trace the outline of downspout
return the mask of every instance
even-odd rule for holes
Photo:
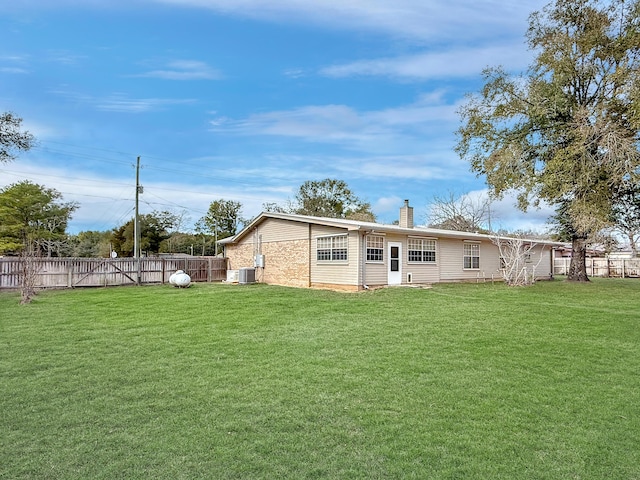
[[[369,288],[366,282],[366,238],[369,232],[364,231],[362,236],[360,237],[362,242],[362,246],[360,250],[361,259],[362,285],[363,289],[368,290]]]
[[[312,260],[312,224],[308,222],[308,288],[311,288],[311,284],[312,284],[311,280],[312,268],[311,270]]]

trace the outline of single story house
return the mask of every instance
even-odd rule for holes
[[[263,212],[235,236],[221,240],[230,271],[255,267],[255,278],[257,282],[298,287],[325,288],[352,291],[381,286],[502,279],[500,253],[491,235],[420,227],[415,227],[413,221],[413,209],[406,200],[400,210],[400,218],[397,226],[351,220],[267,212]],[[536,247],[531,252],[528,267],[537,278],[549,278],[553,271],[553,248],[562,244],[553,242],[532,240]]]

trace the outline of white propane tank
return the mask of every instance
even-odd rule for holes
[[[172,285],[177,286],[176,283],[176,277],[181,274],[185,274],[183,270],[178,270],[169,276],[169,283]]]
[[[175,275],[174,282],[175,286],[179,287],[180,288],[185,288],[189,286],[191,282],[191,279],[189,275],[185,273],[177,273],[176,271],[176,277]]]

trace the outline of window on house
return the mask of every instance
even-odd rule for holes
[[[366,237],[366,260],[372,262],[382,262],[384,257],[383,258],[384,246],[384,237],[380,236],[370,236],[372,235]]]
[[[348,242],[347,235],[340,235],[342,236],[320,237],[317,240],[317,261],[346,261],[348,257],[347,254],[348,248],[347,250]]]
[[[436,241],[432,239],[414,239],[410,238],[408,241],[408,262],[436,263]]]
[[[479,264],[480,254],[479,249],[480,245],[472,243],[464,243],[464,254],[463,261],[465,269],[479,269]]]

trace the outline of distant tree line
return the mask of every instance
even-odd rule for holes
[[[134,255],[134,218],[121,225],[108,231],[83,231],[75,235],[67,235],[66,229],[74,211],[79,207],[75,202],[62,202],[62,195],[53,189],[26,181],[7,186],[0,191],[0,255],[19,255],[28,251],[31,256],[68,257],[109,257],[114,251],[117,256],[130,257]],[[211,202],[205,215],[196,221],[192,232],[183,232],[189,219],[188,212],[156,211],[139,215],[140,243],[141,253],[146,256],[162,254],[218,255],[221,251],[218,241],[234,235],[251,220],[242,216],[242,203],[226,199],[218,199]],[[327,179],[319,181],[307,181],[301,185],[293,200],[288,200],[281,205],[272,203],[264,205],[265,211],[293,213],[327,217],[376,221],[369,204],[361,200],[350,190],[345,182],[340,180]]]

